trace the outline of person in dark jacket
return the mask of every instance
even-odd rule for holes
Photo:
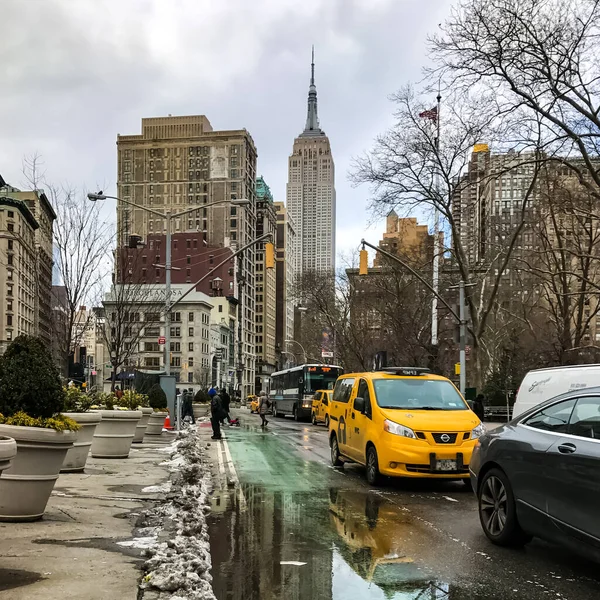
[[[223,409],[225,415],[223,419],[223,424],[227,420],[231,424],[230,411],[230,397],[226,390],[227,389],[223,389],[220,395],[222,401]]]
[[[183,394],[182,411],[182,422],[188,416],[190,416],[192,424],[195,424],[195,420],[193,412],[193,405],[192,403],[193,399],[193,395],[192,390],[184,390]]]
[[[477,416],[482,423],[484,420],[484,416],[485,412],[484,405],[484,398],[483,394],[478,394],[474,401],[472,410]]]
[[[221,434],[220,423],[223,418],[223,411],[222,402],[220,397],[215,389],[213,387],[207,392],[211,400],[211,422],[213,430],[213,435],[211,439],[221,439]]]

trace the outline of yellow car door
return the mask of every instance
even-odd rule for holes
[[[351,400],[351,408],[348,428],[349,430],[350,450],[352,458],[361,464],[365,464],[366,444],[368,440],[369,427],[371,424],[371,404],[369,387],[367,379],[360,379]]]

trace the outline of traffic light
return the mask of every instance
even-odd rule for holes
[[[265,267],[271,269],[275,267],[274,244],[270,242],[265,244]]]
[[[364,249],[360,250],[359,275],[367,275],[368,273],[368,251]]]

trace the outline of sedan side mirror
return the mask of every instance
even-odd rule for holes
[[[363,397],[356,397],[354,401],[354,410],[364,414],[365,408],[365,401]]]

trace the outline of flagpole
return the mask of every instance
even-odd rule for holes
[[[439,237],[440,227],[440,213],[436,202],[434,212],[434,227],[433,270],[432,285],[434,292],[432,299],[432,315],[431,342],[433,346],[438,346],[438,309],[439,279],[440,253],[441,250]],[[440,115],[441,91],[438,87],[436,119],[436,137],[435,141],[436,159],[439,162],[440,138]],[[436,169],[435,182],[435,191],[439,193],[440,187],[440,178],[439,169]]]

